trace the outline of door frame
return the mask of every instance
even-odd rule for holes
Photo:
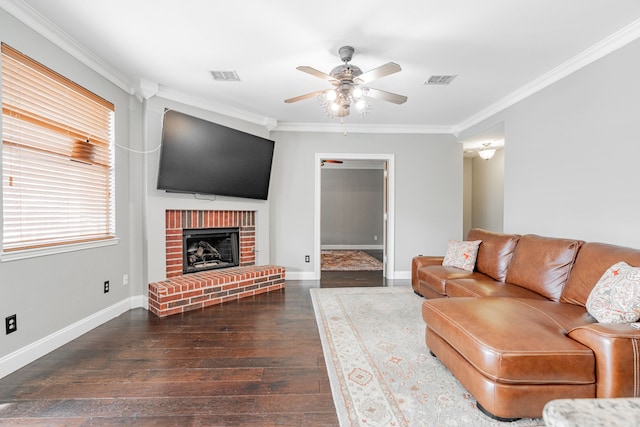
[[[388,279],[395,279],[395,227],[394,223],[395,213],[395,154],[363,153],[315,153],[315,174],[314,247],[313,272],[314,280],[320,280],[321,276],[321,159],[365,160],[377,160],[386,162],[386,172],[384,177],[386,190],[386,205],[385,210],[386,214],[384,218],[386,232],[383,237],[384,257],[383,261],[384,267],[384,277]]]

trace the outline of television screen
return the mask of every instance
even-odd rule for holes
[[[227,196],[266,200],[268,196],[274,141],[229,128],[221,125],[171,110],[165,110],[163,125],[157,189],[166,191]]]

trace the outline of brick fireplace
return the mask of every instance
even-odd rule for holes
[[[166,274],[167,280],[149,284],[149,310],[161,317],[218,304],[227,301],[234,300],[284,288],[285,268],[271,265],[255,266],[255,211],[206,210],[167,210],[165,214],[166,256]],[[216,229],[237,228],[239,232],[239,266],[199,272],[187,274],[183,274],[183,229]]]
[[[183,229],[227,228],[234,227],[239,229],[240,253],[239,267],[255,265],[255,211],[227,211],[179,210],[167,210],[165,215],[166,251],[166,278],[177,277],[183,275]]]

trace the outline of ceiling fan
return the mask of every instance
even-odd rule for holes
[[[316,91],[285,100],[285,103],[293,103],[317,96],[329,116],[345,117],[349,115],[351,106],[354,105],[363,116],[370,109],[365,98],[369,97],[397,104],[402,104],[408,100],[406,96],[384,91],[366,86],[369,82],[401,71],[401,67],[392,61],[363,73],[360,68],[350,63],[355,49],[350,46],[344,46],[339,49],[339,55],[344,64],[335,67],[328,74],[308,66],[299,66],[297,69],[330,82],[335,88]]]
[[[343,161],[338,159],[322,159],[321,162],[321,166],[325,166],[325,164],[343,164]]]

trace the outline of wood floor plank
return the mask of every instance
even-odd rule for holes
[[[14,373],[0,380],[0,426],[189,426],[337,426],[338,422],[309,291],[313,287],[360,286],[385,286],[381,272],[348,273],[336,272],[317,282],[286,281],[286,289],[161,319],[143,309],[132,310],[95,329]]]

